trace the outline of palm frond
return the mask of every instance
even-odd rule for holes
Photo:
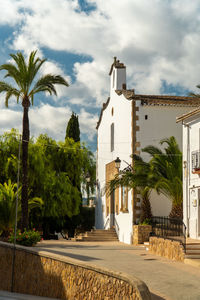
[[[11,96],[13,96],[17,97],[18,100],[20,96],[20,91],[15,88],[11,85],[3,81],[0,81],[0,93],[3,92],[7,93],[6,94],[5,103],[6,107],[8,107],[8,100],[9,100]]]
[[[62,76],[58,75],[46,74],[48,75],[46,75],[42,77],[38,80],[30,93],[30,95],[43,91],[46,91],[50,93],[50,94],[54,94],[57,95],[56,89],[55,89],[54,85],[57,84],[68,86],[70,86],[69,85],[65,79]]]
[[[157,154],[161,155],[163,154],[162,150],[155,146],[150,145],[142,149],[142,152],[148,153],[149,155],[153,156]]]
[[[43,64],[45,61],[46,63],[46,59],[40,59],[38,56],[35,60],[35,56],[37,52],[37,49],[36,51],[32,51],[29,57],[28,68],[27,66],[28,70],[28,78],[29,86],[31,85],[33,81],[39,70]]]

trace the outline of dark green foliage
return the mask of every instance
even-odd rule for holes
[[[84,230],[82,231],[89,231],[94,227],[95,221],[95,208],[93,207],[82,207],[81,210],[81,221],[79,226]]]
[[[92,153],[83,145],[79,142],[75,143],[72,139],[67,138],[64,142],[57,142],[46,135],[40,135],[34,143],[33,138],[29,143],[29,196],[31,208],[37,203],[38,198],[43,200],[42,205],[31,210],[30,215],[30,220],[29,224],[31,228],[35,227],[40,230],[44,229],[46,233],[57,231],[64,226],[66,217],[72,220],[72,217],[79,214],[81,208],[82,196],[80,189],[81,184],[85,185],[85,174],[89,172],[91,175],[90,191],[94,191],[95,175],[95,164]],[[12,183],[17,181],[17,162],[19,141],[15,129],[10,132],[0,136],[0,183],[8,182],[10,178]],[[22,173],[21,175],[22,168],[20,168],[20,185],[21,187]]]
[[[18,158],[19,140],[18,133],[16,130],[12,129],[10,133],[6,133],[1,136],[0,137],[0,183],[4,184],[3,183],[8,181],[8,179],[11,179],[11,182],[16,182],[17,178],[17,162]]]
[[[81,207],[80,209],[80,213],[76,216],[71,217],[73,218],[66,217],[65,220],[63,227],[68,233],[68,237],[74,237],[75,231],[77,232],[81,232],[90,231],[93,227],[95,223],[95,208],[93,207]]]
[[[72,139],[76,142],[79,142],[80,140],[80,131],[78,117],[73,111],[72,114],[67,126],[66,131],[66,135],[65,139],[68,138],[74,138]]]

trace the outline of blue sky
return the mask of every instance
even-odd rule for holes
[[[30,108],[30,119],[31,135],[36,136],[41,133],[45,133],[58,140],[64,140],[66,126],[72,111],[78,114],[81,131],[81,137],[95,152],[96,146],[96,123],[98,119],[101,107],[109,95],[109,78],[108,73],[115,55],[127,66],[127,81],[128,87],[141,94],[165,94],[186,95],[191,91],[196,91],[195,86],[200,83],[200,1],[180,0],[170,0],[166,1],[156,0],[55,0],[0,0],[0,65],[9,59],[9,54],[20,50],[27,56],[31,51],[37,49],[39,56],[47,58],[47,62],[42,72],[49,72],[62,75],[71,83],[69,88],[58,88],[58,98],[39,94],[35,99],[34,107]],[[20,105],[16,105],[15,100],[11,99],[9,109],[4,108],[4,95],[0,95],[0,134],[14,127],[21,130],[22,111]],[[1,80],[4,73],[0,73]]]

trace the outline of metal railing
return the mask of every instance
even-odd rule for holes
[[[118,224],[116,218],[114,218],[114,224],[116,233],[118,238],[119,238],[119,231],[120,229]]]
[[[151,236],[163,237],[163,238],[172,240],[177,241],[179,241],[183,246],[185,251],[186,239],[186,227],[182,220],[178,219],[171,218],[165,217],[152,217],[152,231]]]
[[[105,230],[107,226],[110,221],[110,218],[108,217],[104,225],[104,228]]]

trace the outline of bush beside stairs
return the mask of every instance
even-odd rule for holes
[[[116,232],[114,228],[110,228],[112,229],[105,230],[97,229],[86,232],[83,234],[81,234],[76,237],[76,241],[80,241],[97,242],[101,242],[114,241],[118,241],[118,238]]]

